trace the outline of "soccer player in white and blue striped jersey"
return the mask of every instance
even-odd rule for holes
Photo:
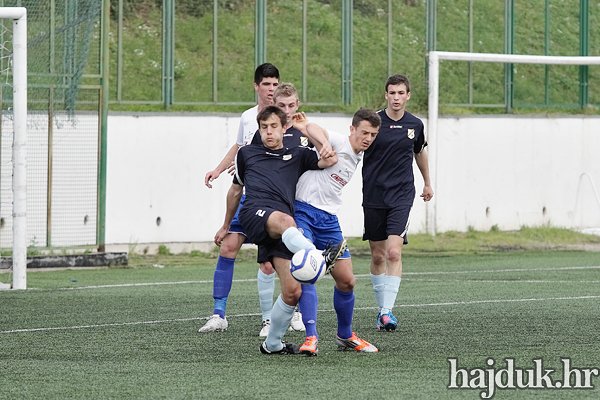
[[[360,109],[354,114],[350,128],[350,136],[326,130],[313,123],[308,123],[303,112],[294,117],[294,126],[311,139],[312,135],[326,136],[338,157],[338,163],[325,169],[307,171],[299,179],[296,190],[295,219],[298,229],[321,250],[330,242],[337,243],[343,240],[343,235],[336,215],[342,204],[341,194],[344,187],[351,179],[365,151],[377,136],[380,124],[380,117],[370,109]],[[344,253],[339,257],[330,273],[335,281],[333,300],[338,322],[336,340],[338,347],[342,349],[353,349],[360,352],[378,352],[376,346],[358,337],[352,330],[352,323],[354,307],[354,287],[355,283],[349,251],[346,247]],[[316,328],[318,299],[315,285],[303,285],[299,305],[306,330],[306,341],[299,349],[300,353],[311,356],[318,353],[318,336]]]

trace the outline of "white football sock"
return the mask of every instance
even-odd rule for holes
[[[275,287],[275,273],[270,274],[266,274],[261,270],[259,268],[257,276],[257,282],[260,306],[262,314],[262,319],[263,321],[271,319],[271,313],[273,305],[273,298]]]
[[[282,240],[286,247],[293,253],[295,253],[303,249],[310,250],[317,249],[312,242],[311,242],[305,237],[302,234],[296,227],[289,227],[282,235]]]
[[[380,311],[383,306],[383,296],[385,285],[385,279],[386,275],[382,274],[378,275],[370,274],[371,280],[373,286],[373,290],[379,311]]]
[[[281,295],[279,295],[273,306],[271,316],[271,324],[268,335],[265,341],[267,349],[270,351],[278,351],[283,348],[282,339],[289,326],[295,310],[295,306],[288,305],[281,299]]]
[[[391,276],[387,275],[385,281],[385,286],[383,294],[383,306],[380,314],[385,314],[391,312],[396,300],[397,295],[401,281],[401,278],[396,276]]]

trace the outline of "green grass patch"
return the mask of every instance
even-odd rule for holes
[[[376,311],[369,279],[369,257],[353,257],[356,279],[353,330],[380,348],[377,354],[340,353],[335,346],[336,319],[332,300],[333,282],[329,276],[319,282],[319,356],[311,358],[300,356],[264,356],[259,353],[260,316],[256,288],[256,263],[251,260],[237,262],[227,310],[229,330],[214,334],[196,333],[212,310],[212,276],[216,259],[197,255],[156,255],[153,260],[164,263],[162,268],[149,264],[151,256],[140,256],[136,265],[123,268],[29,272],[27,291],[0,291],[3,310],[0,316],[1,398],[166,398],[255,399],[266,398],[306,399],[369,399],[384,386],[393,398],[430,399],[451,398],[478,399],[479,390],[447,390],[449,371],[447,357],[457,357],[462,368],[484,368],[487,357],[493,357],[501,367],[505,357],[514,357],[517,367],[532,368],[532,358],[543,358],[545,367],[560,369],[560,357],[570,357],[576,367],[600,367],[600,320],[596,318],[599,302],[598,253],[577,251],[507,251],[491,253],[467,252],[463,254],[439,253],[404,254],[405,271],[394,311],[401,323],[397,332],[379,332],[374,329]],[[495,397],[501,399],[557,398],[566,399],[597,398],[598,389],[590,390],[500,390]],[[305,339],[301,332],[288,332],[285,339],[300,343]]]

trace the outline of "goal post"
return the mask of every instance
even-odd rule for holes
[[[13,289],[26,289],[27,285],[26,277],[27,259],[27,152],[26,144],[27,138],[27,12],[25,7],[0,7],[0,19],[13,19],[13,53],[12,57],[13,83],[13,138],[12,159],[13,179],[12,183],[13,197],[12,213],[13,221],[13,242],[12,251]]]
[[[564,65],[600,65],[600,57],[594,56],[550,56],[482,53],[431,51],[429,55],[428,70],[428,141],[431,145],[428,150],[430,169],[430,175],[434,185],[436,185],[438,165],[437,160],[437,151],[439,104],[439,62],[443,60],[455,61],[535,64]],[[426,227],[429,234],[436,234],[437,228],[436,197],[426,205]]]

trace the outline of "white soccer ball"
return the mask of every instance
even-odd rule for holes
[[[296,280],[303,284],[314,284],[325,274],[326,268],[326,263],[321,251],[317,250],[310,250],[308,251],[303,249],[295,253],[291,261],[291,274]]]

